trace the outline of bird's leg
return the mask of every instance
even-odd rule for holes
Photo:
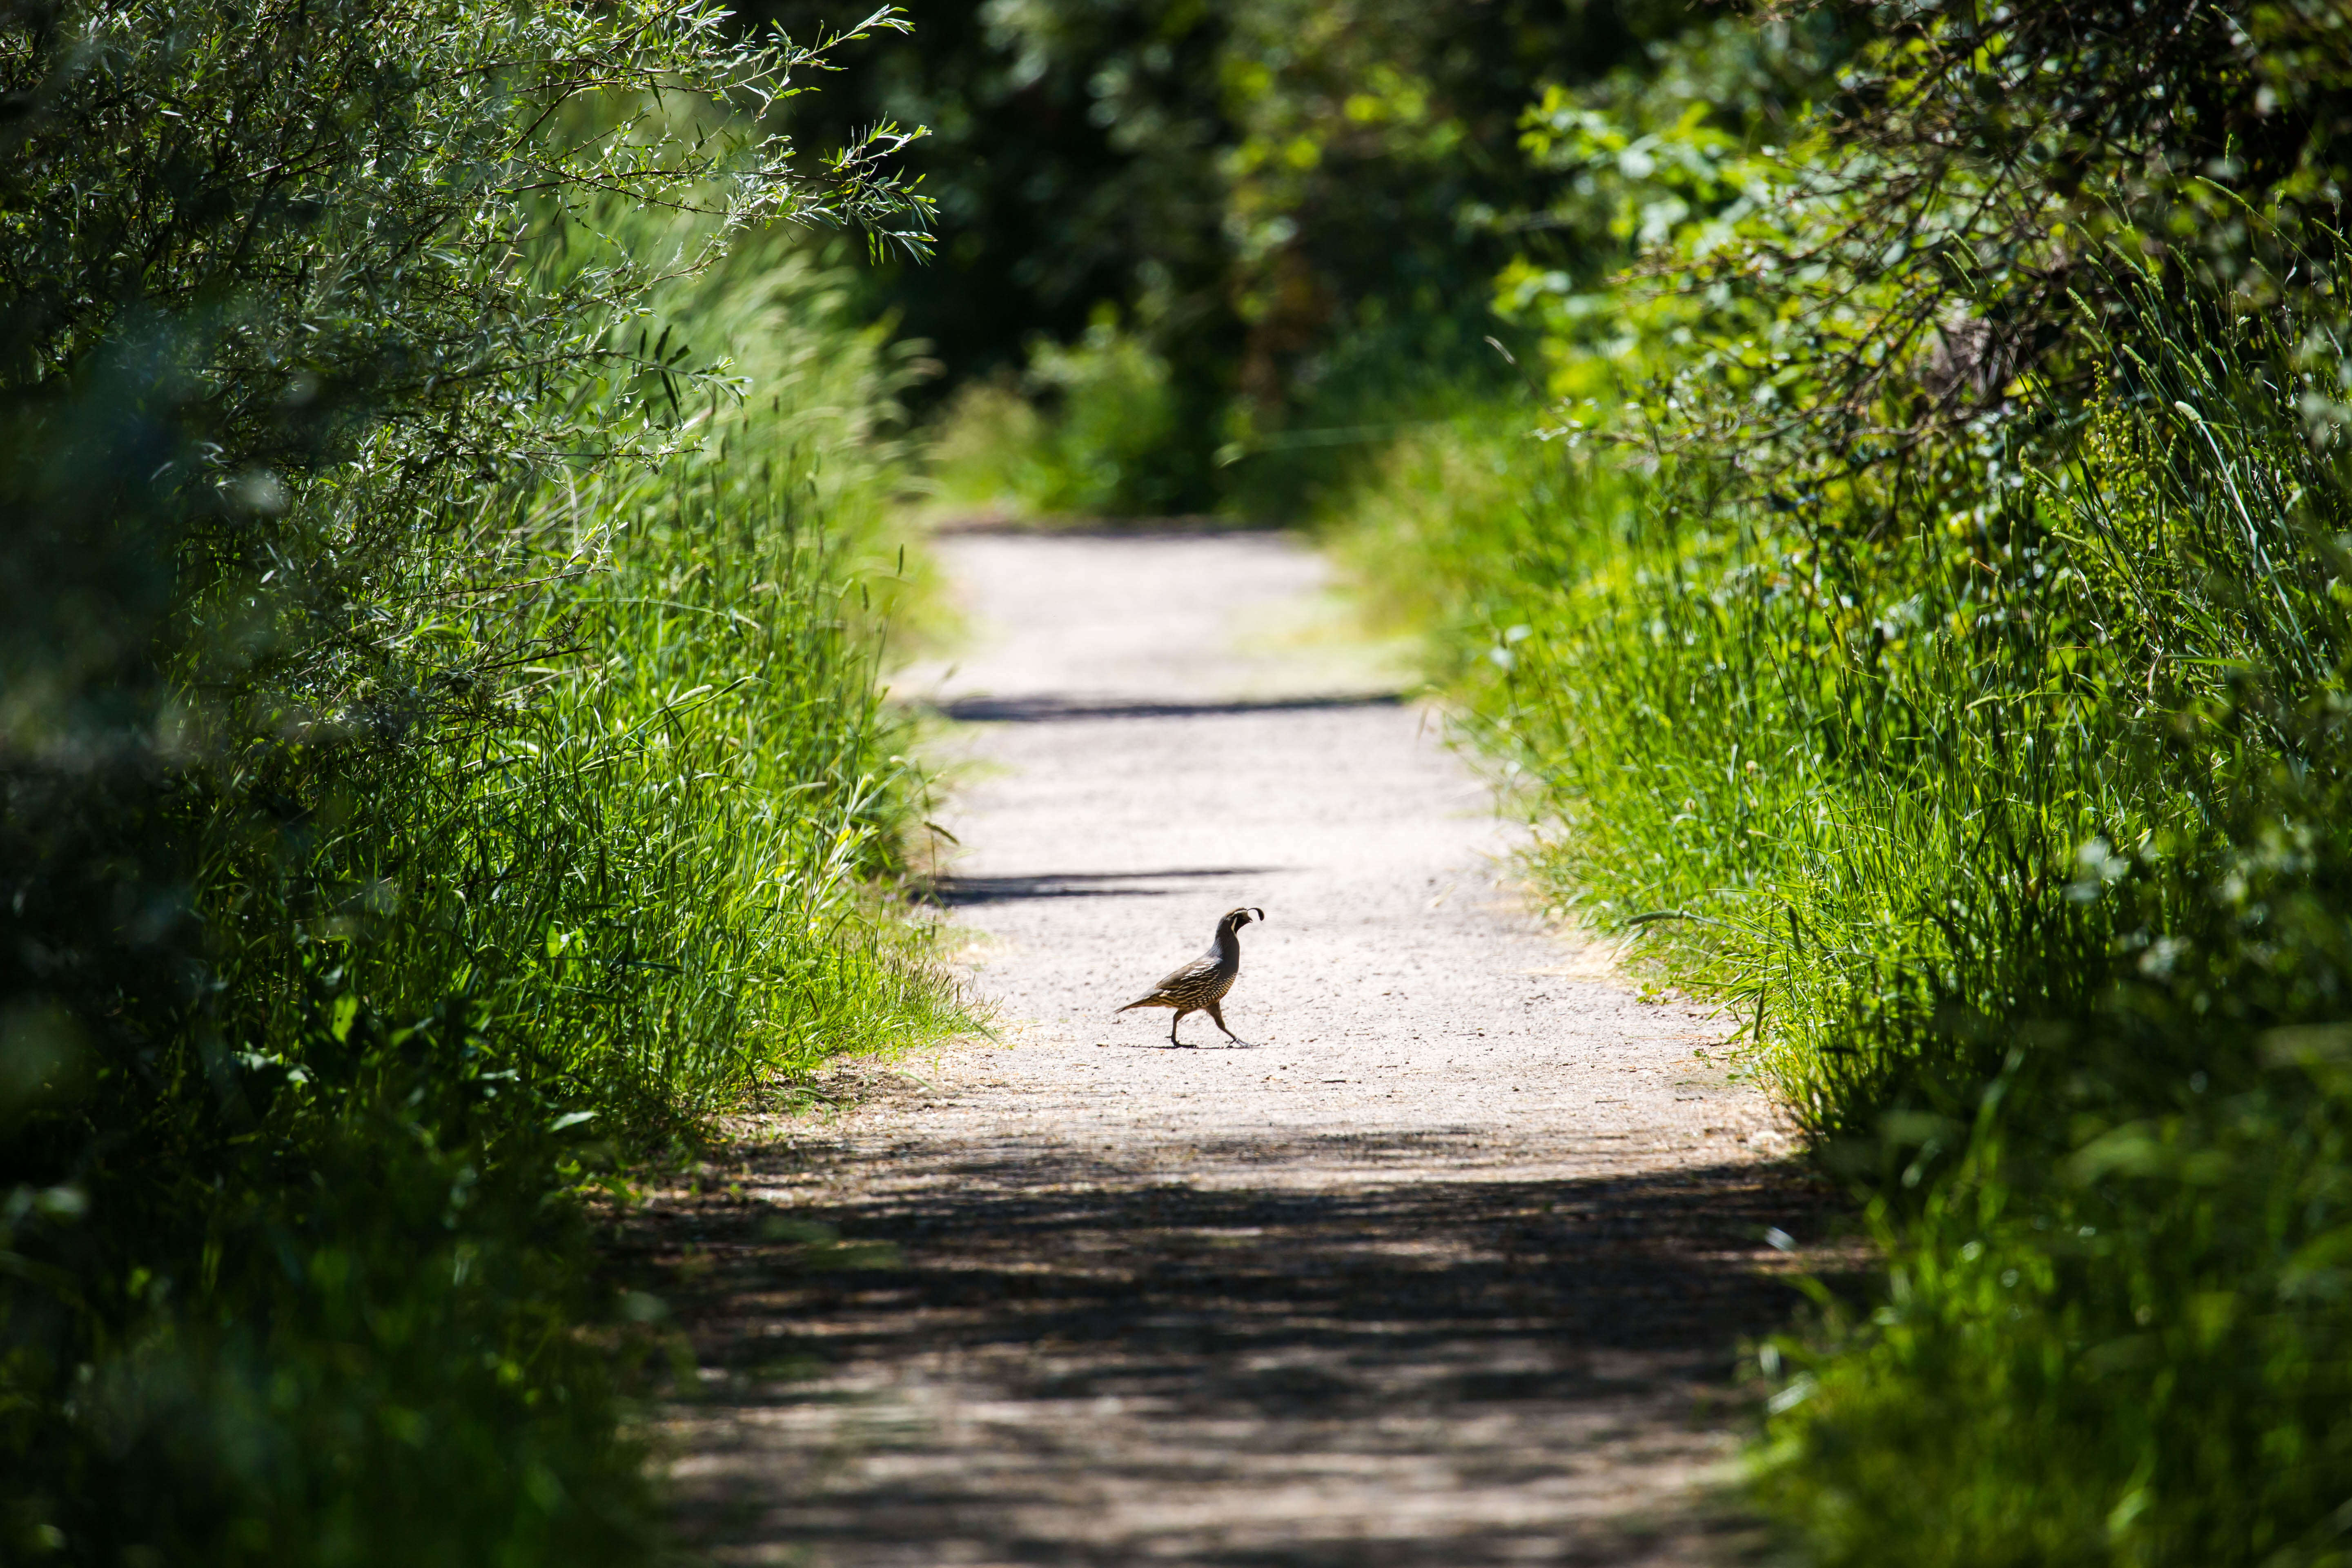
[[[1195,1048],[1187,1047],[1177,1037],[1177,1026],[1191,1011],[1197,1009],[1177,1009],[1171,1021],[1171,1045],[1185,1048]]]
[[[1212,1002],[1204,1009],[1222,1031],[1237,1046],[1245,1044],[1234,1035],[1223,1019],[1220,1005]]]

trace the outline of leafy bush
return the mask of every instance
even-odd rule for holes
[[[2352,842],[2345,837],[2352,500],[2339,446],[2345,254],[2330,216],[2342,174],[2345,35],[2323,6],[2240,10],[2052,2],[2000,13],[1889,13],[1815,119],[1768,133],[1786,78],[1696,59],[1679,79],[1728,81],[1735,102],[1630,94],[1631,123],[1559,100],[1530,117],[1560,158],[1571,210],[1661,220],[1634,274],[1608,286],[1522,269],[1506,281],[1548,325],[1561,408],[1548,443],[1457,430],[1411,460],[1486,476],[1471,494],[1381,502],[1360,556],[1444,621],[1443,667],[1527,792],[1559,902],[1600,927],[1642,933],[1650,963],[1737,1004],[1757,1059],[1811,1127],[1817,1158],[1853,1184],[1889,1264],[1883,1300],[1820,1300],[1816,1330],[1765,1348],[1778,1375],[1759,1493],[1823,1563],[2337,1563],[2352,1438],[2345,1044]]]
[[[1172,415],[1152,447],[1117,447],[1129,485],[1144,453],[1155,500],[1120,499],[1117,509],[1234,513],[1291,522],[1371,439],[1361,428],[1444,416],[1460,382],[1491,392],[1515,381],[1483,340],[1513,333],[1489,309],[1488,280],[1512,254],[1533,247],[1556,265],[1580,259],[1582,232],[1515,223],[1547,184],[1517,145],[1521,109],[1549,83],[1576,87],[1643,58],[1644,42],[1679,33],[1696,13],[1677,0],[1560,5],[1539,0],[1422,5],[1395,0],[1264,0],[1213,7],[1177,0],[962,0],[927,7],[918,32],[855,57],[814,106],[818,121],[843,134],[883,116],[935,128],[908,155],[945,212],[945,266],[879,268],[866,282],[871,308],[931,344],[945,372],[924,397],[927,418],[973,386],[1014,385],[1039,365],[1037,339],[1081,355],[1107,311],[1160,366]],[[743,10],[803,26],[830,15],[816,0],[759,0]],[[999,393],[978,392],[961,414],[1017,431]]]
[[[271,11],[123,4],[21,8],[0,18],[0,1552],[79,1562],[629,1562],[652,1546],[638,1458],[618,1428],[609,1301],[591,1287],[577,1190],[710,1109],[822,1054],[941,1026],[948,1000],[875,899],[917,789],[877,703],[860,536],[887,490],[893,372],[874,339],[838,323],[836,289],[738,242],[764,217],[845,222],[914,239],[922,214],[874,166],[890,131],[799,180],[787,145],[740,120],[817,57],[730,41],[710,7],[486,8],[452,0],[350,0]]]
[[[1166,361],[1105,311],[1076,346],[1063,347],[1041,337],[1032,344],[1028,370],[1018,382],[984,382],[965,386],[942,419],[934,453],[934,482],[941,502],[956,511],[1047,517],[1160,516],[1181,510],[1188,491],[1181,457],[1175,456],[1176,410]]]

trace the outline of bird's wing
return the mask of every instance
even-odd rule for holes
[[[1178,968],[1163,978],[1157,989],[1166,991],[1181,986],[1189,986],[1213,976],[1218,971],[1219,963],[1216,954],[1211,953],[1195,959]]]
[[[1128,1006],[1144,1005],[1172,999],[1194,989],[1216,973],[1217,963],[1213,955],[1194,960],[1170,973],[1146,995]]]

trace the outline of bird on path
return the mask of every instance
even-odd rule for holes
[[[1237,931],[1243,925],[1265,919],[1263,910],[1244,907],[1230,910],[1218,921],[1210,946],[1202,955],[1168,974],[1150,993],[1117,1010],[1122,1012],[1146,1007],[1165,1006],[1175,1010],[1170,1038],[1172,1045],[1186,1047],[1177,1037],[1177,1026],[1191,1012],[1204,1011],[1235,1045],[1243,1044],[1224,1024],[1219,1005],[1237,977],[1241,960]]]

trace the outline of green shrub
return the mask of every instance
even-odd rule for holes
[[[839,321],[831,282],[743,242],[743,226],[777,215],[901,227],[922,216],[870,163],[890,133],[803,184],[782,144],[730,117],[813,58],[728,43],[709,6],[570,10],[356,0],[283,10],[89,4],[1,17],[0,199],[0,1557],[92,1563],[643,1562],[656,1543],[615,1372],[632,1307],[594,1286],[579,1197],[622,1162],[692,1134],[694,1120],[829,1052],[918,1037],[951,1020],[920,941],[878,901],[919,790],[877,702],[870,527],[889,488],[895,371],[876,339]]]
[[[972,383],[1019,379],[1038,363],[1037,340],[1077,350],[1106,310],[1160,365],[1178,415],[1150,456],[1151,500],[1121,500],[1110,510],[1160,514],[1221,510],[1291,523],[1297,497],[1252,487],[1264,470],[1220,462],[1234,440],[1428,416],[1422,409],[1341,416],[1359,375],[1392,387],[1408,366],[1443,385],[1489,366],[1487,280],[1512,253],[1530,246],[1575,257],[1585,237],[1494,221],[1526,205],[1548,182],[1517,148],[1521,109],[1549,82],[1579,83],[1641,57],[1645,41],[1680,30],[1690,8],[1610,0],[1568,7],[1540,0],[1423,5],[1401,0],[1261,0],[1209,7],[1181,0],[1025,0],[1023,4],[931,7],[915,32],[849,57],[808,112],[840,136],[885,117],[935,128],[908,157],[951,220],[947,266],[880,269],[866,281],[870,298],[943,362],[935,411]],[[751,0],[739,10],[801,30],[835,15],[816,0]]]
[[[1762,1350],[1775,1377],[1757,1491],[1811,1560],[1832,1563],[2340,1563],[2352,1450],[2352,1207],[2345,1022],[2351,1001],[2351,486],[2342,461],[2347,42],[2339,6],[2035,0],[1994,13],[1937,5],[1874,13],[1859,38],[1728,23],[1592,96],[1551,92],[1528,117],[1530,150],[1562,180],[1545,223],[1609,222],[1637,265],[1607,283],[1532,258],[1504,278],[1505,300],[1542,327],[1559,409],[1549,445],[1456,433],[1436,474],[1494,469],[1470,494],[1370,502],[1360,557],[1438,622],[1437,658],[1542,828],[1538,862],[1563,909],[1641,941],[1649,963],[1736,1005],[1750,1056],[1808,1123],[1816,1159],[1852,1184],[1887,1265],[1883,1297],[1819,1295],[1816,1323]],[[1809,111],[1799,94],[1841,58],[1834,90]]]
[[[2352,494],[2326,413],[2338,395],[2340,319],[2309,299],[2288,310],[2117,251],[2078,261],[2067,345],[1990,413],[1888,463],[1854,463],[1839,428],[1776,427],[1788,467],[1701,439],[1627,451],[1471,431],[1428,442],[1392,470],[1421,497],[1378,502],[1358,556],[1441,619],[1439,662],[1542,829],[1538,863],[1561,909],[1642,942],[1648,963],[1736,1005],[1754,1061],[1807,1121],[1817,1159],[1853,1184],[1888,1265],[1883,1298],[1820,1298],[1815,1326],[1765,1348],[1777,1376],[1757,1494],[1824,1563],[2340,1563],[2352,1409],[2352,1115],[2344,1023],[2352,996],[2352,839],[2346,837]],[[2299,278],[2340,279],[2345,257],[2331,244],[2299,253]]]
[[[962,389],[944,416],[934,450],[934,482],[940,504],[955,512],[1051,518],[1156,517],[1178,509],[1187,495],[1180,461],[1171,455],[1177,413],[1166,361],[1107,312],[1099,315],[1078,343],[1065,348],[1041,337],[1031,343],[1027,372],[1019,380],[977,383]]]

